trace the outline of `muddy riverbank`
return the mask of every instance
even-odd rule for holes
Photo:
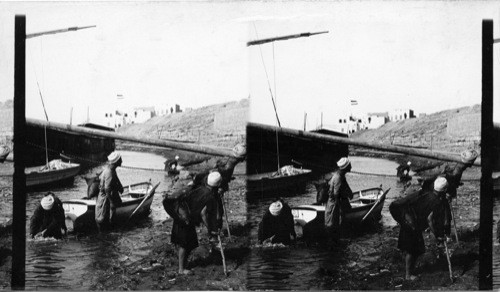
[[[477,233],[479,218],[479,182],[471,180],[465,182],[459,190],[458,200],[454,205],[460,244],[450,243],[452,268],[457,279],[452,283],[449,279],[449,275],[446,258],[443,253],[443,248],[437,246],[431,234],[425,233],[427,252],[418,260],[416,273],[420,276],[417,281],[404,281],[404,261],[401,253],[397,248],[398,226],[388,225],[384,223],[368,230],[360,229],[346,239],[349,243],[345,249],[338,251],[339,257],[331,259],[338,262],[334,265],[324,264],[314,271],[322,286],[311,283],[310,288],[333,289],[373,289],[377,290],[394,289],[429,290],[477,290],[479,238]],[[88,275],[92,284],[90,289],[97,290],[249,290],[254,286],[248,285],[248,270],[253,252],[261,250],[254,245],[255,237],[251,230],[256,227],[247,219],[247,204],[245,198],[245,187],[244,164],[240,164],[235,172],[235,178],[230,184],[230,191],[225,195],[231,230],[231,241],[227,235],[223,237],[225,257],[228,275],[224,275],[221,253],[207,240],[205,227],[198,228],[200,245],[191,255],[189,264],[195,275],[187,276],[177,276],[177,250],[169,243],[172,220],[168,219],[143,227],[145,232],[140,251],[136,251],[135,255],[124,253],[115,259],[95,265],[93,272]],[[0,237],[0,287],[6,289],[10,287],[11,238],[7,228],[7,233]],[[188,167],[191,171],[199,171],[211,167],[216,158],[212,158],[199,165]],[[298,240],[297,244],[288,248],[290,256],[294,256],[295,252],[307,248],[305,242]],[[464,173],[464,177],[471,177],[475,174],[473,169]],[[363,244],[370,241],[370,248]],[[356,180],[365,180],[362,175]],[[401,193],[392,193],[397,197]],[[168,192],[173,190],[169,187]]]

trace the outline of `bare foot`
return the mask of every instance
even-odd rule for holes
[[[417,276],[411,275],[408,276],[407,275],[405,279],[411,281],[413,281],[417,279]]]
[[[182,270],[180,270],[177,272],[181,275],[190,275],[194,273],[190,270],[186,269]]]

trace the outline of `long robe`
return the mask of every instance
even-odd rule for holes
[[[67,230],[65,223],[65,215],[62,203],[58,198],[54,196],[54,202],[53,207],[49,210],[44,210],[40,203],[35,210],[30,220],[30,235],[33,237],[44,230],[46,230],[43,237],[48,237],[61,238],[62,236],[61,229]]]
[[[123,187],[117,175],[116,170],[109,165],[107,165],[104,169],[100,176],[99,194],[96,201],[95,214],[95,219],[97,224],[103,227],[108,227],[114,223],[114,216],[116,209],[121,203],[120,193],[123,193]]]
[[[329,195],[327,203],[325,209],[325,227],[332,237],[334,232],[338,232],[347,211],[349,211],[351,207],[349,200],[353,197],[353,193],[346,180],[345,174],[342,174],[340,170],[338,170],[333,173],[332,177],[329,182]]]

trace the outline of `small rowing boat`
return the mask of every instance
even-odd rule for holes
[[[300,169],[289,165],[281,168],[280,171],[249,175],[247,177],[247,187],[246,191],[248,200],[257,199],[271,196],[283,196],[285,192],[288,193],[292,190],[297,189],[301,187],[305,187],[305,184],[311,179],[311,170],[307,169]]]
[[[73,180],[75,176],[79,173],[80,169],[80,165],[76,163],[67,162],[57,159],[49,162],[48,165],[29,167],[25,169],[26,177],[26,185],[28,188],[32,188],[55,183],[59,183]]]
[[[382,216],[382,210],[386,196],[390,189],[384,190],[380,187],[361,190],[353,193],[353,199],[350,200],[351,208],[345,215],[345,223],[352,224],[358,224],[372,222],[378,222]],[[324,223],[325,205],[302,205],[297,207],[292,207],[292,212],[296,228],[297,234],[302,234],[304,238],[324,237]]]
[[[122,204],[116,208],[116,222],[128,223],[131,218],[142,218],[150,214],[150,208],[156,189],[160,183],[158,183],[154,186],[149,182],[143,182],[124,187],[124,191],[121,195]],[[80,232],[97,228],[96,227],[95,218],[95,211],[96,199],[73,199],[71,200],[63,201],[63,207],[65,211],[66,225],[69,231],[75,231]]]

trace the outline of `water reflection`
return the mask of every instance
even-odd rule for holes
[[[150,227],[154,224],[165,220],[167,216],[161,204],[162,197],[159,193],[165,192],[172,183],[163,171],[163,164],[165,160],[162,156],[146,153],[139,153],[128,151],[121,151],[125,166],[155,169],[159,171],[144,171],[126,167],[118,168],[117,172],[121,182],[125,185],[144,181],[161,182],[153,201],[149,218],[133,226],[119,229],[109,233],[81,235],[70,234],[65,240],[31,240],[27,235],[26,254],[26,289],[33,290],[40,289],[89,290],[95,285],[100,271],[109,269],[114,261],[121,259],[126,256],[128,260],[137,260],[149,252],[145,247],[147,241],[152,239],[155,232],[163,231]],[[49,190],[53,192],[62,200],[86,197],[87,185],[82,176],[76,176],[73,185],[52,188]],[[29,221],[37,205],[48,190],[30,192],[27,196],[26,216],[27,222],[26,229],[29,233]],[[0,218],[1,222],[5,222],[12,217],[12,196],[0,197],[0,204],[3,218]],[[12,186],[12,176],[0,176],[0,186]],[[87,174],[101,172],[103,165],[90,170]]]
[[[248,269],[247,286],[250,290],[274,289],[279,290],[303,290],[316,289],[321,290],[334,288],[331,282],[338,275],[341,268],[348,264],[345,256],[347,251],[337,249],[331,250],[322,244],[315,244],[309,246],[299,240],[298,244],[282,248],[252,248]],[[352,173],[347,174],[347,180],[353,191],[382,185],[384,189],[391,188],[382,211],[383,217],[379,224],[363,229],[353,230],[344,236],[350,240],[349,253],[354,251],[360,255],[359,261],[354,264],[361,267],[365,264],[362,259],[372,260],[379,249],[377,242],[372,238],[384,235],[385,228],[395,226],[397,222],[389,215],[388,206],[403,191],[403,186],[395,176],[397,164],[388,160],[362,157],[350,157],[353,172],[383,174],[382,176],[376,175],[371,176]],[[273,198],[248,203],[247,218],[252,227],[251,234],[251,242],[254,246],[257,242],[258,224]],[[316,190],[313,184],[309,184],[303,194],[284,199],[291,207],[315,202],[316,196]]]

